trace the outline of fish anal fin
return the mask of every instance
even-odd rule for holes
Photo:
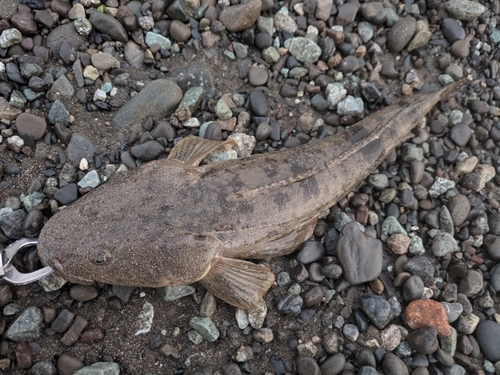
[[[231,140],[221,141],[214,141],[201,138],[194,136],[190,136],[177,143],[176,145],[171,151],[167,159],[173,159],[181,161],[189,165],[194,167],[198,166],[201,162],[208,154],[224,147],[229,148],[235,144],[235,142]]]
[[[210,292],[222,300],[234,306],[251,311],[256,310],[259,306],[263,296],[272,285],[275,279],[274,274],[265,266],[242,260],[220,257],[216,257],[213,262],[209,271],[200,282]]]

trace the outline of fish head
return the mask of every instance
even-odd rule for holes
[[[56,273],[70,282],[80,284],[90,284],[103,281],[101,275],[105,275],[105,277],[115,279],[121,274],[115,271],[120,268],[121,258],[116,256],[116,252],[112,247],[103,244],[79,247],[73,242],[63,238],[52,238],[46,242],[42,232],[37,246],[38,254],[40,261],[46,266],[53,268]]]

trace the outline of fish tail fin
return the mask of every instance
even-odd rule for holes
[[[228,303],[234,306],[251,311],[256,310],[259,306],[263,296],[272,285],[275,279],[274,275],[268,268],[263,265],[255,264],[247,261],[220,257],[214,258],[214,260],[208,273],[200,282],[206,289],[219,298]]]

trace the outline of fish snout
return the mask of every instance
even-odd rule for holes
[[[73,283],[80,284],[89,285],[94,284],[94,280],[90,279],[80,276],[70,275],[72,274],[68,273],[68,269],[64,267],[62,262],[57,258],[53,258],[51,267],[63,278]]]

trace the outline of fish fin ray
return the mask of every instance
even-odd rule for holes
[[[234,306],[251,311],[256,310],[259,306],[263,296],[272,285],[275,279],[274,274],[265,266],[242,260],[218,257],[214,259],[209,271],[200,282],[207,290],[222,300]]]
[[[178,143],[171,151],[167,159],[173,159],[181,161],[189,165],[194,167],[198,166],[205,157],[212,152],[224,147],[228,147],[235,144],[233,140],[219,141],[214,141],[201,138],[194,136],[189,136]]]
[[[227,256],[231,258],[244,259],[259,259],[272,258],[289,254],[296,250],[300,245],[311,237],[317,222],[317,217],[315,216],[314,218],[298,223],[293,224],[295,228],[292,232],[284,235],[276,236],[271,235],[266,237],[261,241],[236,249],[232,248],[224,248],[221,253],[223,256]],[[290,223],[286,223],[283,225],[293,225]],[[256,235],[251,233],[250,236],[255,237]],[[266,231],[271,231],[271,228],[267,228]]]
[[[227,200],[236,200],[244,198],[248,198],[256,196],[263,193],[277,190],[281,188],[292,184],[298,182],[305,180],[313,176],[317,173],[317,167],[313,167],[293,177],[288,178],[265,185],[252,188],[244,189],[236,192],[230,196],[227,197]]]

